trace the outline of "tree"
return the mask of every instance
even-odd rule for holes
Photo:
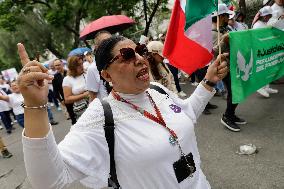
[[[143,6],[144,16],[144,20],[146,24],[145,29],[143,35],[147,36],[149,31],[151,24],[156,13],[160,8],[160,10],[164,10],[166,9],[165,7],[167,3],[167,1],[165,0],[158,0],[148,1],[148,3],[147,4],[147,0],[143,0]]]
[[[16,43],[20,41],[25,43],[30,55],[33,56],[38,52],[42,53],[47,49],[59,58],[65,57],[70,50],[76,47],[80,44],[79,38],[80,26],[84,23],[98,18],[105,15],[120,14],[127,14],[127,15],[135,18],[141,18],[141,15],[137,15],[137,9],[142,9],[136,5],[143,3],[142,0],[73,0],[68,1],[62,0],[2,0],[0,3],[0,38],[2,43],[13,45],[14,51]],[[167,0],[149,0],[145,9],[146,26],[145,33],[147,34],[155,13],[163,8],[163,4]],[[0,61],[3,62],[12,61],[9,63],[14,64],[15,60],[15,55],[7,48],[0,50]],[[135,33],[136,31],[142,29],[138,19],[138,23],[137,26],[131,28],[131,32]],[[7,56],[12,56],[8,60]],[[2,51],[7,51],[7,53]]]
[[[245,16],[246,14],[246,1],[244,0],[239,0],[239,6],[240,12],[242,12]]]

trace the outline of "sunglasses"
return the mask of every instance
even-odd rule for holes
[[[120,54],[119,54],[110,60],[110,61],[105,67],[105,69],[111,64],[115,61],[119,59],[119,58],[123,58],[123,60],[128,60],[132,59],[136,57],[136,53],[140,54],[139,55],[144,57],[148,55],[148,50],[145,44],[141,44],[143,45],[138,45],[134,48],[136,49],[128,48],[124,48],[120,49]]]

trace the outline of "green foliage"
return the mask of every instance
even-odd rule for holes
[[[19,42],[24,43],[28,52],[31,57],[35,57],[38,53],[42,55],[48,50],[60,58],[65,58],[69,51],[76,47],[80,44],[79,38],[80,26],[82,20],[88,22],[105,15],[124,14],[133,18],[138,22],[135,26],[128,29],[124,34],[132,38],[138,38],[144,28],[140,23],[144,18],[143,8],[139,2],[143,0],[69,0],[71,1],[63,0],[0,0],[0,43],[1,47],[0,52],[0,70],[5,68],[14,67],[20,70],[20,66],[15,45]],[[148,5],[147,12],[149,16],[156,0],[148,0]],[[167,10],[165,5],[166,5],[167,0],[160,0],[163,2],[157,12],[163,12]]]

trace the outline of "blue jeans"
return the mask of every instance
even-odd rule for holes
[[[215,87],[215,90],[216,88],[218,92],[224,92],[225,91],[225,87],[223,83],[223,81],[219,81],[219,83],[218,81]]]
[[[10,117],[10,111],[2,111],[4,112],[0,112],[0,116],[3,123],[7,131],[11,131],[12,129],[11,121],[12,123],[12,121]]]
[[[24,114],[18,114],[20,115],[16,115],[16,119],[19,125],[23,128],[24,128]]]
[[[54,120],[53,115],[49,106],[47,107],[48,117],[50,122]]]

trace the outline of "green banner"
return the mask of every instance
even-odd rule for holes
[[[254,29],[245,31],[235,32],[230,32],[230,68],[232,87],[232,97],[233,103],[239,103],[243,101],[248,96],[253,93],[260,88],[283,76],[284,74],[284,31],[279,30],[275,28],[268,27],[263,29]]]

